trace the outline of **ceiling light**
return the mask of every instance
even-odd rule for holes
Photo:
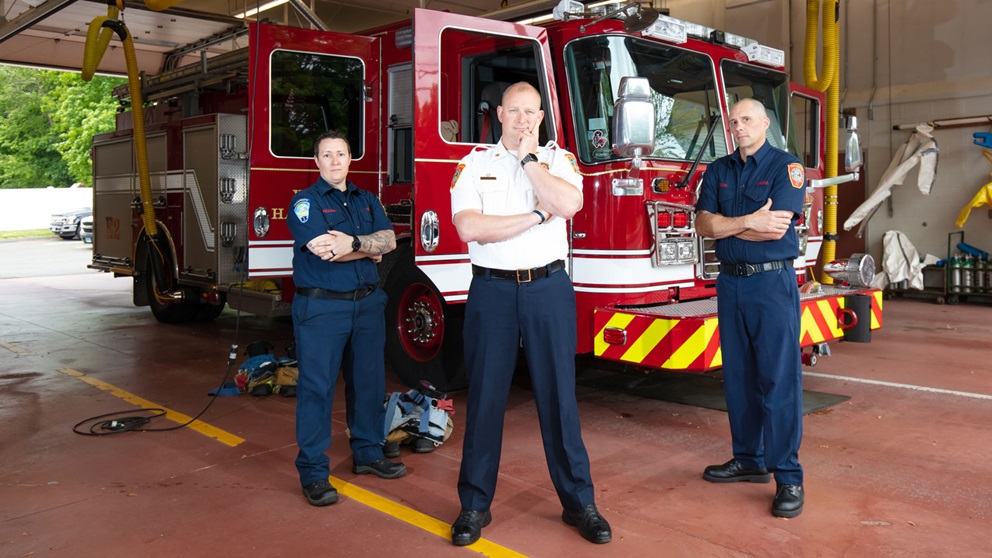
[[[282,5],[288,2],[290,0],[273,0],[255,8],[248,9],[245,11],[234,15],[235,18],[242,19],[253,16],[257,14]]]

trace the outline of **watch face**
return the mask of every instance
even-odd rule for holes
[[[359,251],[361,247],[361,241],[356,237],[354,237],[352,244],[353,251]]]

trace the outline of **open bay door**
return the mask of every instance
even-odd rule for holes
[[[286,225],[289,203],[294,193],[312,185],[319,175],[314,162],[314,142],[319,135],[330,130],[341,132],[348,138],[352,151],[349,179],[359,187],[379,195],[382,182],[380,168],[380,68],[379,39],[346,34],[261,24],[251,26],[249,129],[251,154],[247,212],[249,277],[255,281],[292,275],[292,237]],[[248,309],[264,315],[264,308]]]

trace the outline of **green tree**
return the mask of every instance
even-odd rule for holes
[[[52,124],[51,131],[54,143],[74,180],[92,185],[92,162],[90,156],[92,137],[97,134],[113,131],[115,127],[115,113],[119,104],[112,94],[114,88],[123,83],[127,79],[96,76],[89,82],[82,81],[80,74],[45,70],[45,78],[53,86],[42,102],[42,108],[51,115]]]
[[[0,188],[24,188],[68,185],[77,181],[90,184],[92,174],[89,151],[92,134],[113,130],[116,104],[109,91],[124,80],[120,78],[97,77],[90,83],[83,82],[77,74],[73,73],[6,66],[0,66]]]

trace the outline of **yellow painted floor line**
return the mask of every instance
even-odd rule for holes
[[[20,354],[24,354],[30,352],[16,345],[4,342],[0,342],[0,348],[4,348],[11,352]]]
[[[330,476],[329,481],[341,494],[428,532],[450,541],[451,526],[447,523],[354,485],[334,476]],[[499,545],[482,537],[479,541],[465,548],[493,558],[527,558],[525,555]]]
[[[88,376],[81,372],[70,368],[62,368],[60,372],[102,390],[107,391],[119,398],[146,409],[159,408],[166,411],[164,417],[179,424],[185,424],[193,418],[130,393],[101,380]],[[246,440],[198,420],[191,423],[188,427],[231,447],[237,446]]]

